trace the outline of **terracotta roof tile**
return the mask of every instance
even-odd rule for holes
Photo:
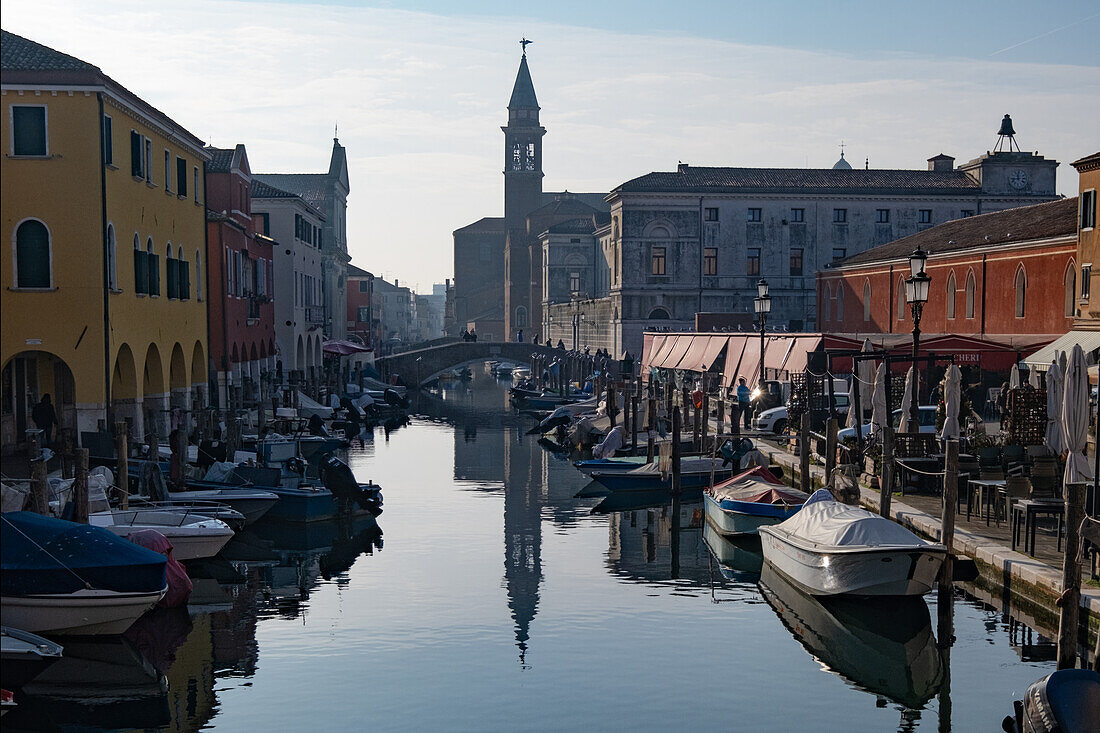
[[[83,70],[100,71],[99,67],[7,31],[0,31],[0,70],[36,71],[75,70]]]

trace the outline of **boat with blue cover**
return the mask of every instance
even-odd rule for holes
[[[779,523],[790,517],[801,508],[808,497],[806,493],[786,486],[765,467],[755,467],[704,490],[705,515],[720,533],[727,535],[757,534],[760,527]]]
[[[597,481],[613,492],[662,489],[672,490],[672,471],[661,472],[659,462],[656,461],[623,471],[592,471],[590,475],[593,480]],[[699,490],[709,485],[712,479],[718,481],[730,478],[735,470],[733,465],[727,465],[722,458],[686,458],[681,460],[680,489]]]
[[[127,541],[102,528],[55,519],[28,512],[12,512],[1,515],[0,603],[5,624],[34,633],[67,634],[121,634],[143,613],[159,601],[167,591],[165,556]]]

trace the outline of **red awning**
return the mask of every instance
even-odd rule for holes
[[[785,371],[789,374],[801,372],[807,368],[810,354],[816,351],[822,342],[822,336],[812,336],[795,338],[794,343],[781,367]]]
[[[728,340],[728,347],[726,361],[723,376],[723,382],[724,386],[729,387],[735,385],[739,374],[740,365],[743,359],[746,337],[742,336],[730,336]]]
[[[643,336],[643,347],[640,364],[644,374],[653,363],[654,358],[660,350],[666,340],[664,334],[645,333]]]
[[[665,334],[663,344],[656,352],[651,364],[652,367],[660,368],[664,366],[670,353],[676,345],[678,340],[675,335],[669,334]]]
[[[720,336],[711,336],[708,344],[702,358],[702,362],[704,370],[710,370],[723,351],[727,349],[730,339],[727,335]]]
[[[664,368],[673,369],[678,368],[680,362],[688,351],[694,338],[692,334],[675,334],[669,336],[669,340],[673,342],[671,348],[664,357],[660,366]]]

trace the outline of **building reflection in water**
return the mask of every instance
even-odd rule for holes
[[[709,552],[702,539],[703,511],[701,502],[669,504],[668,494],[642,495],[606,500],[596,508],[601,511],[611,510],[608,520],[609,544],[607,560],[609,570],[619,578],[632,581],[657,582],[676,580],[703,587],[709,583]]]

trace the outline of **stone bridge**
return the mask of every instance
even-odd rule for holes
[[[560,358],[571,354],[563,350],[529,343],[476,341],[472,342],[455,341],[449,343],[412,350],[379,358],[375,362],[375,367],[387,382],[391,375],[398,375],[403,382],[410,386],[419,386],[453,369],[488,361],[503,361],[531,365],[535,357]]]

